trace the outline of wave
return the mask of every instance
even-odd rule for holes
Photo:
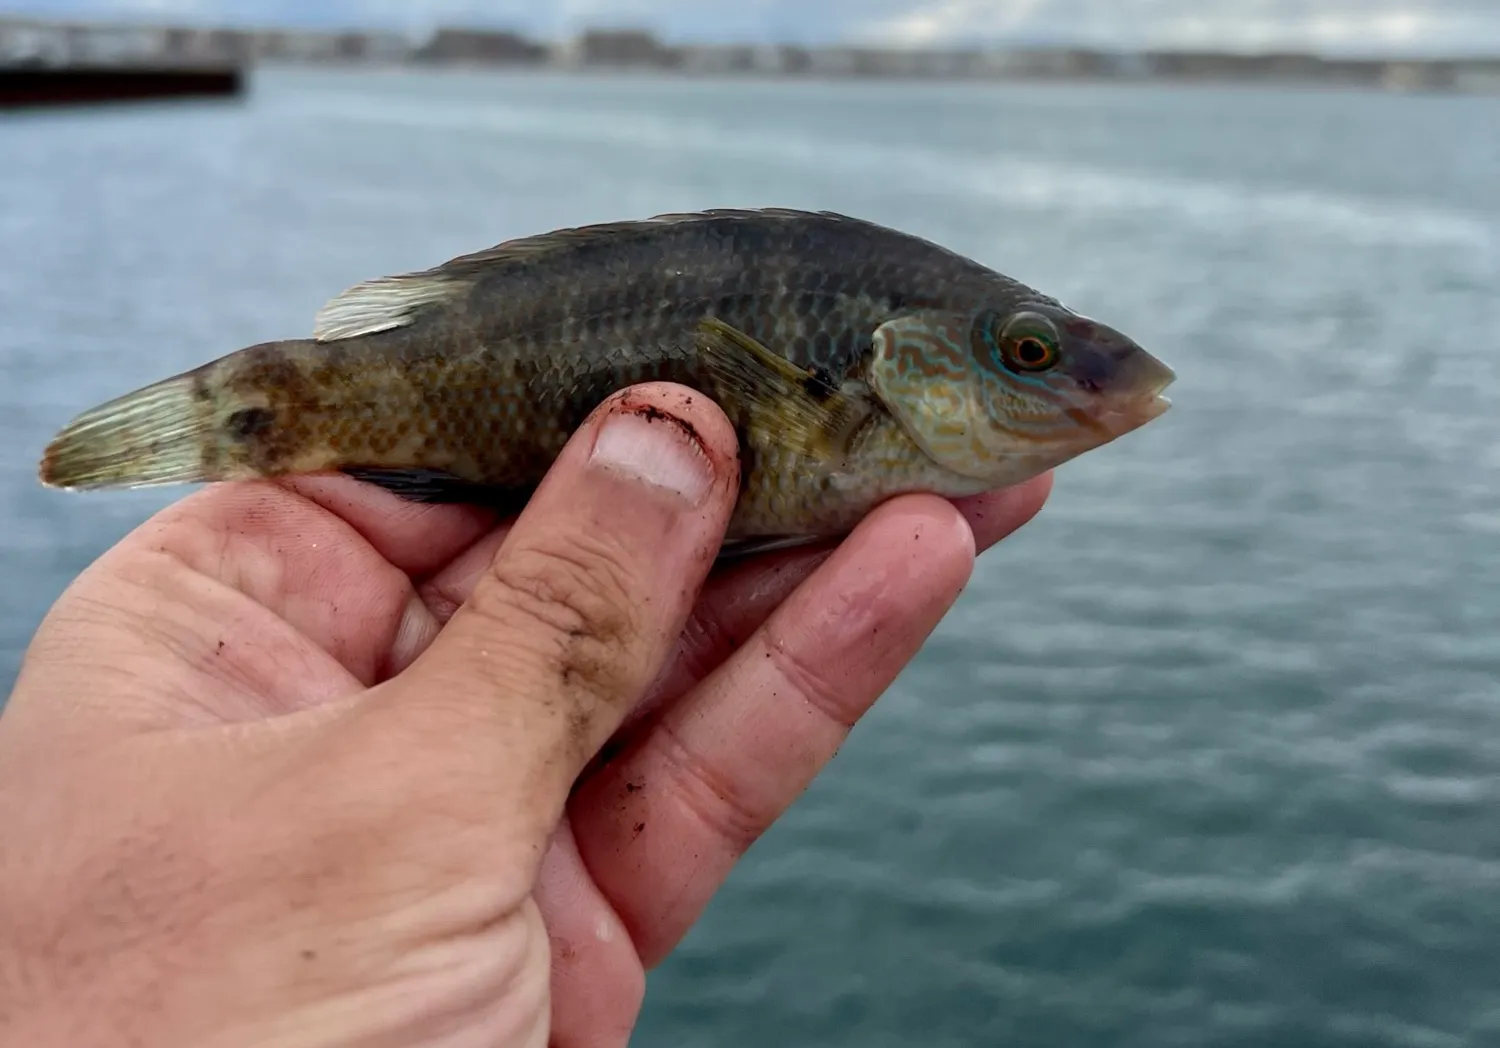
[[[948,153],[907,143],[898,146],[854,139],[836,141],[808,130],[736,129],[721,123],[634,112],[583,113],[555,107],[443,98],[441,104],[327,91],[315,100],[299,95],[294,113],[301,118],[398,125],[421,129],[483,131],[540,141],[601,144],[654,152],[698,154],[715,160],[777,166],[838,176],[875,173],[884,182],[992,201],[1007,208],[1065,215],[1150,213],[1208,234],[1235,235],[1270,225],[1295,234],[1360,244],[1471,250],[1486,267],[1500,258],[1500,222],[1482,214],[1414,202],[1114,170],[999,151],[988,154]]]

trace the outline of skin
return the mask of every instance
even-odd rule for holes
[[[610,1048],[625,1045],[641,1005],[646,971],[674,949],[744,851],[794,801],[939,622],[969,577],[975,554],[1029,521],[1048,495],[1050,478],[959,504],[913,495],[886,503],[835,549],[786,550],[708,574],[732,506],[738,471],[733,429],[712,402],[677,385],[638,386],[611,398],[579,429],[520,520],[505,525],[470,507],[416,505],[342,477],[208,487],[161,512],[91,566],[59,600],[36,635],[0,728],[0,1043],[50,1046],[385,1046]],[[590,457],[603,426],[624,420],[635,444],[693,481],[689,498]]]

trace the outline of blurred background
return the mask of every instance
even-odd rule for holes
[[[0,6],[0,680],[7,692],[36,623],[76,572],[181,490],[80,497],[40,489],[34,467],[50,434],[84,407],[250,343],[305,334],[320,303],[352,283],[560,226],[708,207],[778,205],[841,210],[941,241],[1123,329],[1178,369],[1173,411],[1155,424],[1061,469],[1054,497],[1038,521],[985,557],[956,610],[818,783],[749,856],[679,953],[653,975],[636,1044],[749,1046],[1463,1048],[1500,1042],[1500,116],[1500,8],[1491,0],[627,0],[562,3],[390,0],[37,0]]]

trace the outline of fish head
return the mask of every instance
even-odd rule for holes
[[[897,318],[878,327],[873,342],[872,385],[910,437],[942,468],[1001,487],[1024,480],[1138,429],[1165,412],[1171,403],[1161,394],[1176,379],[1173,370],[1118,330],[1050,302],[1026,302],[967,313],[930,313]]]

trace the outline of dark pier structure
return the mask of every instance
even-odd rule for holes
[[[177,98],[237,97],[244,92],[249,58],[237,35],[178,29],[6,20],[0,39],[0,108],[49,107]]]
[[[100,67],[88,66],[63,66],[59,67],[0,67],[0,109],[97,104],[175,98],[237,97],[244,92],[245,71],[240,67],[202,68],[133,66]]]

